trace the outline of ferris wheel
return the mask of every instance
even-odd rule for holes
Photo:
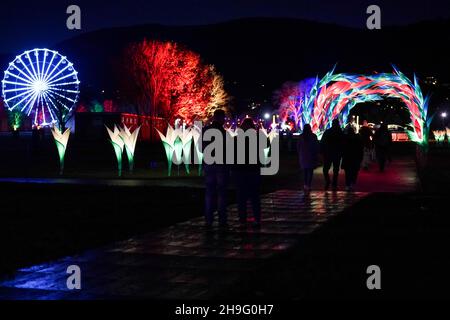
[[[9,64],[8,68],[4,73],[4,78],[2,81],[2,94],[6,107],[11,111],[19,111],[33,118],[33,124],[45,126],[57,123],[61,119],[67,116],[72,110],[78,98],[79,92],[79,81],[77,76],[77,72],[74,68],[72,63],[64,56],[55,51],[47,49],[35,49],[27,51],[16,57],[14,61]]]

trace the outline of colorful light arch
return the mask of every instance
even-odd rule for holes
[[[300,127],[305,123],[309,123],[316,134],[321,137],[324,131],[330,127],[333,119],[339,118],[343,123],[347,123],[348,116],[351,109],[359,103],[377,101],[387,97],[400,99],[409,110],[411,123],[408,132],[411,140],[419,144],[428,144],[429,125],[431,120],[428,116],[428,105],[429,97],[424,97],[415,74],[413,83],[395,67],[393,73],[382,73],[370,75],[334,74],[334,68],[324,76],[321,80],[317,77],[308,94],[303,97],[298,109],[296,120]]]

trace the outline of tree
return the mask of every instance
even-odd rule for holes
[[[315,78],[308,78],[298,82],[287,82],[283,84],[281,88],[275,91],[273,98],[275,105],[278,105],[278,110],[280,117],[282,121],[287,121],[288,119],[292,119],[297,127],[303,127],[302,111],[302,105],[305,100],[309,95],[315,81]]]
[[[223,86],[223,79],[216,71],[214,67],[203,63],[199,55],[173,42],[165,42],[145,40],[139,43],[131,45],[126,51],[124,67],[126,78],[123,92],[136,103],[138,111],[141,114],[163,117],[171,122],[178,117],[190,122],[207,118],[214,109],[225,108],[228,98]]]

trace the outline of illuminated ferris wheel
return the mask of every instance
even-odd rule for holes
[[[11,111],[19,111],[27,115],[32,117],[34,124],[44,126],[54,124],[71,112],[78,98],[80,83],[77,76],[77,72],[74,68],[72,63],[64,56],[55,51],[47,49],[33,49],[22,54],[16,57],[14,61],[10,63],[8,68],[4,73],[4,78],[2,82],[2,93],[5,105]]]

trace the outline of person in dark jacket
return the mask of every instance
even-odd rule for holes
[[[363,157],[362,166],[364,170],[369,170],[369,166],[372,158],[373,150],[373,133],[366,120],[364,120],[363,124],[359,131],[364,147],[364,153]]]
[[[245,163],[241,164],[236,164],[233,168],[235,175],[237,191],[237,196],[239,219],[241,225],[245,226],[247,223],[247,201],[250,200],[254,219],[253,227],[260,227],[261,222],[260,189],[260,183],[261,179],[260,174],[260,168],[259,159],[255,165],[255,163],[251,163],[250,160],[249,150],[251,149],[249,146],[250,141],[246,141],[245,150],[237,150],[237,152],[245,151]],[[252,118],[245,118],[239,128],[244,132],[251,130],[257,130],[257,129]],[[256,158],[258,158],[258,154],[255,154]],[[258,146],[256,146],[256,150],[258,150]]]
[[[332,122],[332,127],[324,132],[321,142],[321,148],[323,156],[324,165],[323,166],[323,172],[325,180],[325,190],[328,190],[330,185],[330,180],[329,171],[332,165],[333,167],[333,176],[332,185],[333,191],[337,191],[338,179],[339,174],[342,155],[343,133],[338,119],[334,119]]]
[[[388,130],[387,124],[382,124],[376,132],[374,136],[374,140],[376,157],[378,162],[380,171],[384,173],[385,165],[386,161],[389,155],[390,147],[392,142],[392,138],[391,134]]]
[[[344,169],[345,173],[346,191],[354,191],[354,189],[363,158],[364,147],[363,142],[359,134],[356,134],[353,127],[349,126],[347,129],[347,134],[345,135],[343,152],[342,167]]]
[[[206,227],[208,230],[212,226],[214,218],[214,212],[217,207],[219,219],[219,227],[224,228],[228,227],[227,220],[227,214],[226,210],[227,200],[227,189],[229,177],[229,167],[223,160],[223,164],[204,164],[205,186],[206,184],[205,197],[205,213]],[[212,124],[204,128],[204,132],[210,129],[218,129],[223,135],[223,142],[226,138],[226,132],[224,128],[225,118],[225,112],[222,110],[216,110],[213,116],[213,120]],[[208,144],[204,143],[203,142],[203,151]],[[225,158],[225,147],[224,149],[224,160]]]
[[[318,157],[320,146],[316,135],[311,131],[311,127],[309,124],[305,124],[302,134],[301,134],[297,143],[297,148],[299,159],[300,166],[303,170],[304,178],[304,191],[305,195],[309,194],[311,190],[312,181],[313,177],[313,172],[316,167],[318,163]]]

